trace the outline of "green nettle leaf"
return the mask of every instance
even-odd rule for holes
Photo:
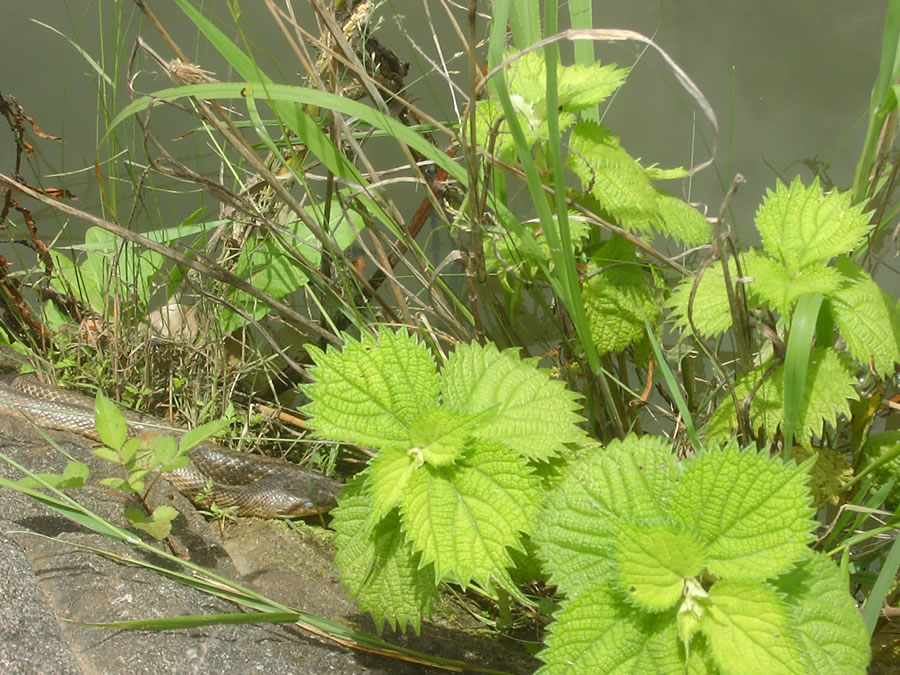
[[[756,673],[805,673],[796,645],[793,641],[787,609],[775,590],[767,584],[757,581],[727,579],[714,583],[709,592],[708,603],[701,622],[701,630],[706,637],[714,660],[721,671],[728,673],[743,673],[750,666]]]
[[[352,596],[357,597],[360,609],[371,613],[380,633],[386,620],[392,629],[404,630],[410,623],[418,635],[423,616],[430,616],[436,589],[433,566],[420,564],[420,554],[412,552],[401,531],[397,510],[393,510],[373,528],[369,528],[371,501],[367,496],[353,493],[352,488],[347,495],[342,494],[339,506],[333,512],[335,518],[332,522],[337,550],[335,561],[341,580],[348,588]]]
[[[319,436],[334,440],[377,447],[408,443],[410,426],[423,410],[434,407],[438,400],[440,382],[433,357],[426,347],[404,331],[395,332],[382,328],[376,337],[367,334],[359,341],[348,339],[341,352],[331,347],[324,352],[309,344],[308,350],[317,366],[310,371],[316,381],[303,388],[311,400],[304,409],[310,416]]]
[[[464,587],[473,581],[486,589],[492,589],[492,580],[515,593],[515,588],[505,568],[514,565],[507,548],[522,549],[521,534],[531,533],[539,499],[539,481],[523,458],[499,443],[475,440],[471,451],[463,461],[450,466],[434,467],[427,464],[413,473],[407,484],[400,507],[403,527],[414,549],[422,553],[422,564],[433,563],[436,577],[458,582]]]
[[[486,269],[491,274],[499,274],[501,283],[515,297],[519,292],[511,290],[512,283],[519,281],[513,277],[525,278],[535,276],[540,272],[539,260],[529,254],[522,242],[522,238],[513,234],[510,227],[502,226],[485,231],[484,250]],[[591,233],[592,226],[583,214],[571,209],[568,214],[570,236],[574,250],[580,250]],[[541,254],[540,259],[544,261],[548,269],[553,270],[555,267],[550,254],[550,249],[545,230],[536,222],[527,222],[523,224],[528,233],[532,235]],[[553,214],[553,220],[558,221],[558,214]]]
[[[871,359],[876,372],[885,377],[894,372],[894,364],[900,362],[900,314],[894,300],[880,289],[867,273],[847,258],[839,258],[835,265],[844,277],[846,283],[833,294],[830,299],[834,318],[848,349],[859,362],[869,365]]]
[[[657,192],[642,166],[620,146],[618,138],[596,122],[585,120],[576,124],[571,133],[567,165],[581,180],[584,191],[590,193],[600,204],[603,209],[626,227],[642,233],[651,232],[650,222],[657,217]]]
[[[414,420],[410,428],[410,447],[409,453],[420,465],[424,462],[436,466],[451,464],[461,457],[465,448],[465,440],[471,436],[479,416],[463,415],[442,407],[435,407],[424,410],[419,417]]]
[[[576,594],[613,574],[615,555],[614,521],[627,518],[634,522],[665,522],[669,521],[670,495],[677,481],[679,471],[670,447],[661,439],[648,436],[638,437],[630,435],[623,441],[613,441],[606,450],[595,449],[567,466],[561,480],[550,493],[540,514],[533,537],[551,581],[567,594]]]
[[[577,112],[600,104],[620,87],[624,84],[631,68],[620,68],[612,64],[603,66],[597,61],[588,66],[577,64],[560,67],[560,74],[558,80],[558,103],[562,110],[569,112]],[[545,80],[542,85],[546,87]]]
[[[689,246],[695,246],[708,243],[712,240],[712,227],[700,211],[684,201],[664,192],[659,190],[657,195],[656,205],[658,216],[656,223],[657,229],[662,233],[671,237],[677,241]]]
[[[610,65],[602,66],[598,61],[588,66],[577,64],[570,66],[557,65],[557,92],[560,111],[573,113],[598,105],[625,82],[630,69]],[[533,51],[522,55],[510,64],[506,72],[507,86],[514,104],[526,117],[533,128],[537,128],[546,118],[546,62],[542,51]]]
[[[819,552],[809,552],[807,558],[794,567],[791,571],[775,580],[774,587],[782,594],[790,616],[792,629],[799,644],[799,657],[803,664],[802,672],[809,673],[843,675],[849,673],[865,673],[871,656],[868,634],[859,611],[855,606],[852,596],[847,591],[847,584],[840,570],[829,557]]]
[[[835,427],[838,415],[850,416],[849,401],[858,399],[853,371],[848,359],[829,348],[817,347],[812,350],[805,384],[805,395],[800,408],[794,441],[810,451],[813,436],[823,436],[825,422]],[[761,428],[769,438],[774,438],[784,421],[783,365],[770,374],[756,392],[750,406],[750,419],[755,429]],[[720,441],[728,438],[737,424],[732,398],[725,396],[711,416],[706,428],[705,437],[706,441]],[[735,389],[739,403],[743,401],[771,364],[765,364],[737,382]]]
[[[517,149],[501,105],[493,100],[478,101],[476,108],[476,139],[479,146],[491,151],[495,155],[508,160],[515,158]],[[514,93],[511,98],[513,104],[519,112],[516,118],[529,146],[547,141],[549,133],[548,125],[542,101],[535,104]],[[561,133],[575,122],[575,115],[570,113],[560,113],[557,119]]]
[[[706,268],[700,279],[691,308],[690,299],[695,280],[695,275],[682,279],[665,304],[670,308],[675,319],[675,327],[681,329],[689,329],[690,325],[688,309],[692,309],[691,314],[696,329],[704,336],[713,337],[728,330],[732,324],[732,316],[725,283],[725,278],[721,263],[717,262]],[[728,264],[731,279],[733,283],[738,279],[737,267],[732,257]]]
[[[748,287],[760,302],[784,315],[788,314],[796,301],[801,295],[819,293],[827,295],[835,291],[841,285],[842,275],[833,267],[818,265],[809,266],[798,271],[789,269],[757,249],[751,249],[742,255],[743,273],[752,280]]]
[[[709,572],[720,577],[737,577],[754,580],[764,580],[784,572],[803,554],[811,538],[813,512],[807,485],[810,461],[800,465],[786,464],[779,458],[749,450],[740,450],[733,444],[722,450],[708,451],[685,463],[686,467],[674,492],[670,511],[675,518],[688,525],[706,547],[706,566]]]
[[[591,274],[584,284],[583,296],[592,338],[600,354],[615,351],[620,351],[633,342],[642,338],[646,330],[644,319],[654,323],[660,313],[655,294],[648,280],[643,267],[634,261],[634,247],[620,238],[615,238],[602,246],[593,257],[594,263],[602,266],[609,265],[603,270]]]
[[[774,192],[770,189],[756,216],[756,224],[761,236],[764,250],[793,272],[813,264],[822,263],[855,248],[871,227],[868,216],[863,213],[862,205],[850,206],[851,193],[834,191],[824,195],[817,178],[809,188],[804,187],[798,176],[789,187],[778,181]]]
[[[671,673],[684,671],[685,658],[676,633],[674,613],[650,614],[637,611],[616,594],[610,586],[599,581],[592,587],[564,601],[545,637],[546,647],[538,656],[546,665],[537,672],[546,675],[559,672],[588,673]]]
[[[95,402],[95,426],[100,439],[108,448],[119,449],[124,445],[127,438],[127,424],[123,415],[113,402],[98,390]]]
[[[654,612],[670,609],[681,598],[685,580],[699,575],[704,570],[706,553],[704,545],[691,534],[674,524],[660,525],[629,521],[621,524],[616,529],[617,566],[620,582],[625,589],[631,602],[639,608]]]
[[[372,509],[371,520],[374,525],[385,515],[400,503],[403,492],[410,477],[421,464],[421,460],[410,453],[408,444],[383,447],[369,463],[364,475],[370,488],[369,493],[372,499]]]
[[[493,99],[486,99],[477,102],[475,110],[476,129],[475,134],[477,146],[490,150],[495,155],[505,159],[510,159],[515,154],[515,145],[507,124],[501,104]]]
[[[585,433],[576,425],[583,419],[576,413],[579,395],[567,389],[562,381],[550,379],[549,370],[536,368],[536,359],[522,360],[514,349],[499,351],[494,344],[480,344],[458,345],[442,370],[441,388],[444,405],[465,415],[480,415],[471,435],[483,440],[500,442],[529,459],[546,460],[565,451],[565,444],[582,441]]]
[[[546,84],[546,68],[543,53],[535,51],[523,55],[510,64],[506,73],[507,86],[509,90],[511,102],[525,123],[522,125],[527,134],[527,129],[543,131],[537,135],[546,138],[547,133]],[[568,127],[574,120],[574,115],[559,115],[560,132]]]

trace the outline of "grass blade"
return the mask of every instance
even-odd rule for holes
[[[793,314],[786,352],[784,370],[784,427],[782,431],[784,438],[784,459],[789,462],[792,458],[793,438],[805,394],[806,379],[818,315],[823,299],[821,294],[800,296]]]

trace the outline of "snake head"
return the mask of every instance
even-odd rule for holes
[[[301,517],[317,515],[328,512],[337,505],[338,485],[327,479],[315,481],[323,484],[310,487],[306,497],[298,496],[297,491],[286,491],[281,500],[284,505],[283,509],[279,508],[280,514],[285,517]],[[271,497],[276,498],[275,493]]]

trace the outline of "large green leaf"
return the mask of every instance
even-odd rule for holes
[[[848,591],[847,582],[837,565],[824,554],[810,551],[808,557],[774,582],[775,587],[783,596],[788,609],[794,634],[800,645],[799,655],[806,673],[842,675],[854,673],[865,673],[871,656],[868,634],[859,611]]]
[[[550,493],[539,516],[537,528],[533,537],[551,581],[567,594],[578,593],[613,573],[616,520],[623,519],[638,522],[667,522],[669,517],[671,493],[677,481],[678,469],[670,447],[660,438],[648,436],[640,437],[630,435],[623,441],[613,441],[606,450],[597,447],[591,448],[580,459],[569,464],[561,480]]]
[[[658,214],[655,224],[659,231],[688,246],[695,246],[709,243],[712,238],[712,227],[700,211],[684,201],[659,190],[656,202]]]
[[[407,484],[400,507],[404,530],[415,551],[421,552],[423,564],[433,563],[437,579],[454,581],[466,586],[473,581],[486,589],[492,589],[495,582],[511,591],[516,592],[506,568],[514,565],[508,549],[522,549],[521,535],[532,531],[539,500],[539,482],[523,458],[500,444],[476,440],[466,460],[450,466],[436,467],[427,464],[413,473]]]
[[[732,324],[732,315],[725,283],[725,278],[721,263],[717,261],[703,271],[691,304],[691,295],[697,275],[683,278],[666,302],[675,317],[675,327],[684,329],[690,326],[689,315],[696,328],[703,336],[713,337],[728,330]],[[729,262],[729,270],[733,283],[737,278],[737,268],[733,258]]]
[[[629,69],[595,63],[587,67],[580,64],[569,66],[557,65],[557,102],[561,111],[569,113],[578,112],[602,102],[625,82]],[[546,122],[547,74],[543,51],[531,51],[514,60],[506,70],[507,85],[514,104],[526,118],[531,128],[536,129]],[[565,127],[561,119],[560,130]]]
[[[383,328],[376,336],[364,335],[359,341],[348,339],[341,351],[329,346],[325,352],[312,345],[306,346],[316,365],[310,372],[317,381],[303,388],[311,400],[305,408],[320,437],[377,447],[410,443],[409,428],[420,414],[437,403],[440,383],[433,357],[426,347],[404,331],[395,332]]]
[[[499,351],[494,344],[482,345],[472,343],[456,347],[443,368],[441,386],[444,404],[460,413],[481,415],[471,434],[481,439],[500,442],[529,459],[546,460],[563,452],[566,444],[579,442],[585,433],[577,426],[582,419],[577,413],[579,395],[566,388],[562,381],[550,379],[549,371],[536,368],[536,360],[522,360],[514,350]]]
[[[645,335],[645,318],[653,324],[660,313],[655,294],[648,280],[644,267],[635,260],[635,247],[621,238],[617,237],[602,245],[591,261],[601,269],[594,271],[584,283],[583,296],[592,338],[599,354],[621,350]]]
[[[683,673],[685,658],[675,627],[674,612],[653,615],[637,611],[618,596],[600,579],[596,584],[575,596],[564,600],[545,639],[547,647],[538,656],[546,665],[537,672],[547,675],[561,672],[586,673]]]
[[[708,641],[712,655],[721,672],[730,673],[755,672],[771,674],[783,673],[800,675],[806,672],[803,668],[796,644],[792,638],[787,610],[774,589],[765,583],[745,580],[722,580],[711,587],[709,594],[709,605],[703,616],[701,628]]]
[[[806,294],[821,294],[826,295],[835,291],[840,287],[842,279],[840,272],[832,266],[816,265],[805,267],[799,270],[792,270],[784,266],[758,249],[751,249],[742,256],[743,271],[745,276],[751,278],[750,288],[756,299],[785,316],[788,315],[799,297]]]
[[[765,251],[793,272],[809,265],[826,262],[832,258],[854,249],[871,227],[868,216],[862,212],[862,204],[851,206],[849,192],[834,191],[824,195],[817,178],[809,188],[804,187],[798,176],[789,187],[778,181],[774,191],[770,190],[756,214],[756,223]]]
[[[399,526],[399,517],[396,509],[380,520],[374,529],[369,528],[371,501],[366,495],[349,493],[341,495],[340,506],[333,511],[334,518],[332,522],[337,550],[335,560],[342,582],[349,588],[351,595],[357,597],[360,609],[371,613],[380,633],[385,621],[394,629],[404,630],[408,622],[419,633],[421,618],[429,616],[436,591],[433,566],[420,564],[420,554],[412,552]]]
[[[705,545],[683,527],[675,523],[663,524],[627,521],[617,527],[616,549],[617,553],[618,580],[632,604],[643,610],[657,612],[669,609],[682,598],[685,581],[701,574],[705,566],[706,554]]]
[[[741,451],[733,444],[721,451],[708,451],[685,463],[686,467],[675,490],[671,507],[672,515],[690,528],[706,547],[706,566],[709,572],[719,577],[764,580],[786,571],[805,550],[811,538],[813,511],[807,486],[809,462],[800,467],[752,450]]]
[[[883,292],[867,273],[847,258],[840,258],[835,265],[844,276],[845,283],[831,295],[831,305],[835,321],[849,350],[858,361],[868,366],[871,362],[876,372],[884,376],[894,373],[895,364],[900,362],[900,315],[896,299]]]
[[[584,191],[590,193],[599,203],[601,208],[626,227],[639,232],[650,232],[650,222],[657,219],[657,192],[641,165],[622,148],[618,139],[602,126],[591,121],[581,121],[573,128],[569,142],[570,151],[567,160],[568,167],[580,178]]]

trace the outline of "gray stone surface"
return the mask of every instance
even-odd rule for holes
[[[223,625],[158,632],[127,631],[83,625],[87,623],[241,612],[237,605],[202,592],[159,573],[130,564],[125,559],[141,559],[175,570],[173,563],[90,531],[14,490],[0,490],[0,672],[21,673],[285,673],[424,673],[422,667],[346,648],[292,626],[273,624]],[[151,496],[151,502],[172,504],[183,513],[173,524],[174,549],[204,568],[249,587],[281,603],[370,632],[374,626],[349,603],[332,570],[333,555],[325,529],[301,525],[296,531],[279,522],[247,520],[221,528],[201,517],[183,497],[161,480]],[[456,628],[425,624],[421,638],[388,634],[387,639],[414,649],[504,670],[529,673],[536,666],[521,651]],[[0,418],[0,451],[33,471],[60,472],[67,460],[34,430],[14,420]],[[123,495],[101,488],[73,491],[79,502],[111,522],[122,525],[124,509],[130,505]],[[110,465],[91,456],[88,443],[76,435],[54,434],[64,452],[90,464],[93,475],[109,475]],[[13,480],[21,476],[15,469],[0,460],[0,475]]]
[[[82,672],[76,660],[61,632],[59,624],[48,604],[19,544],[6,536],[0,535],[0,560],[4,563],[0,567],[0,673],[46,673],[61,674]],[[10,521],[0,520],[0,532],[12,529]]]

